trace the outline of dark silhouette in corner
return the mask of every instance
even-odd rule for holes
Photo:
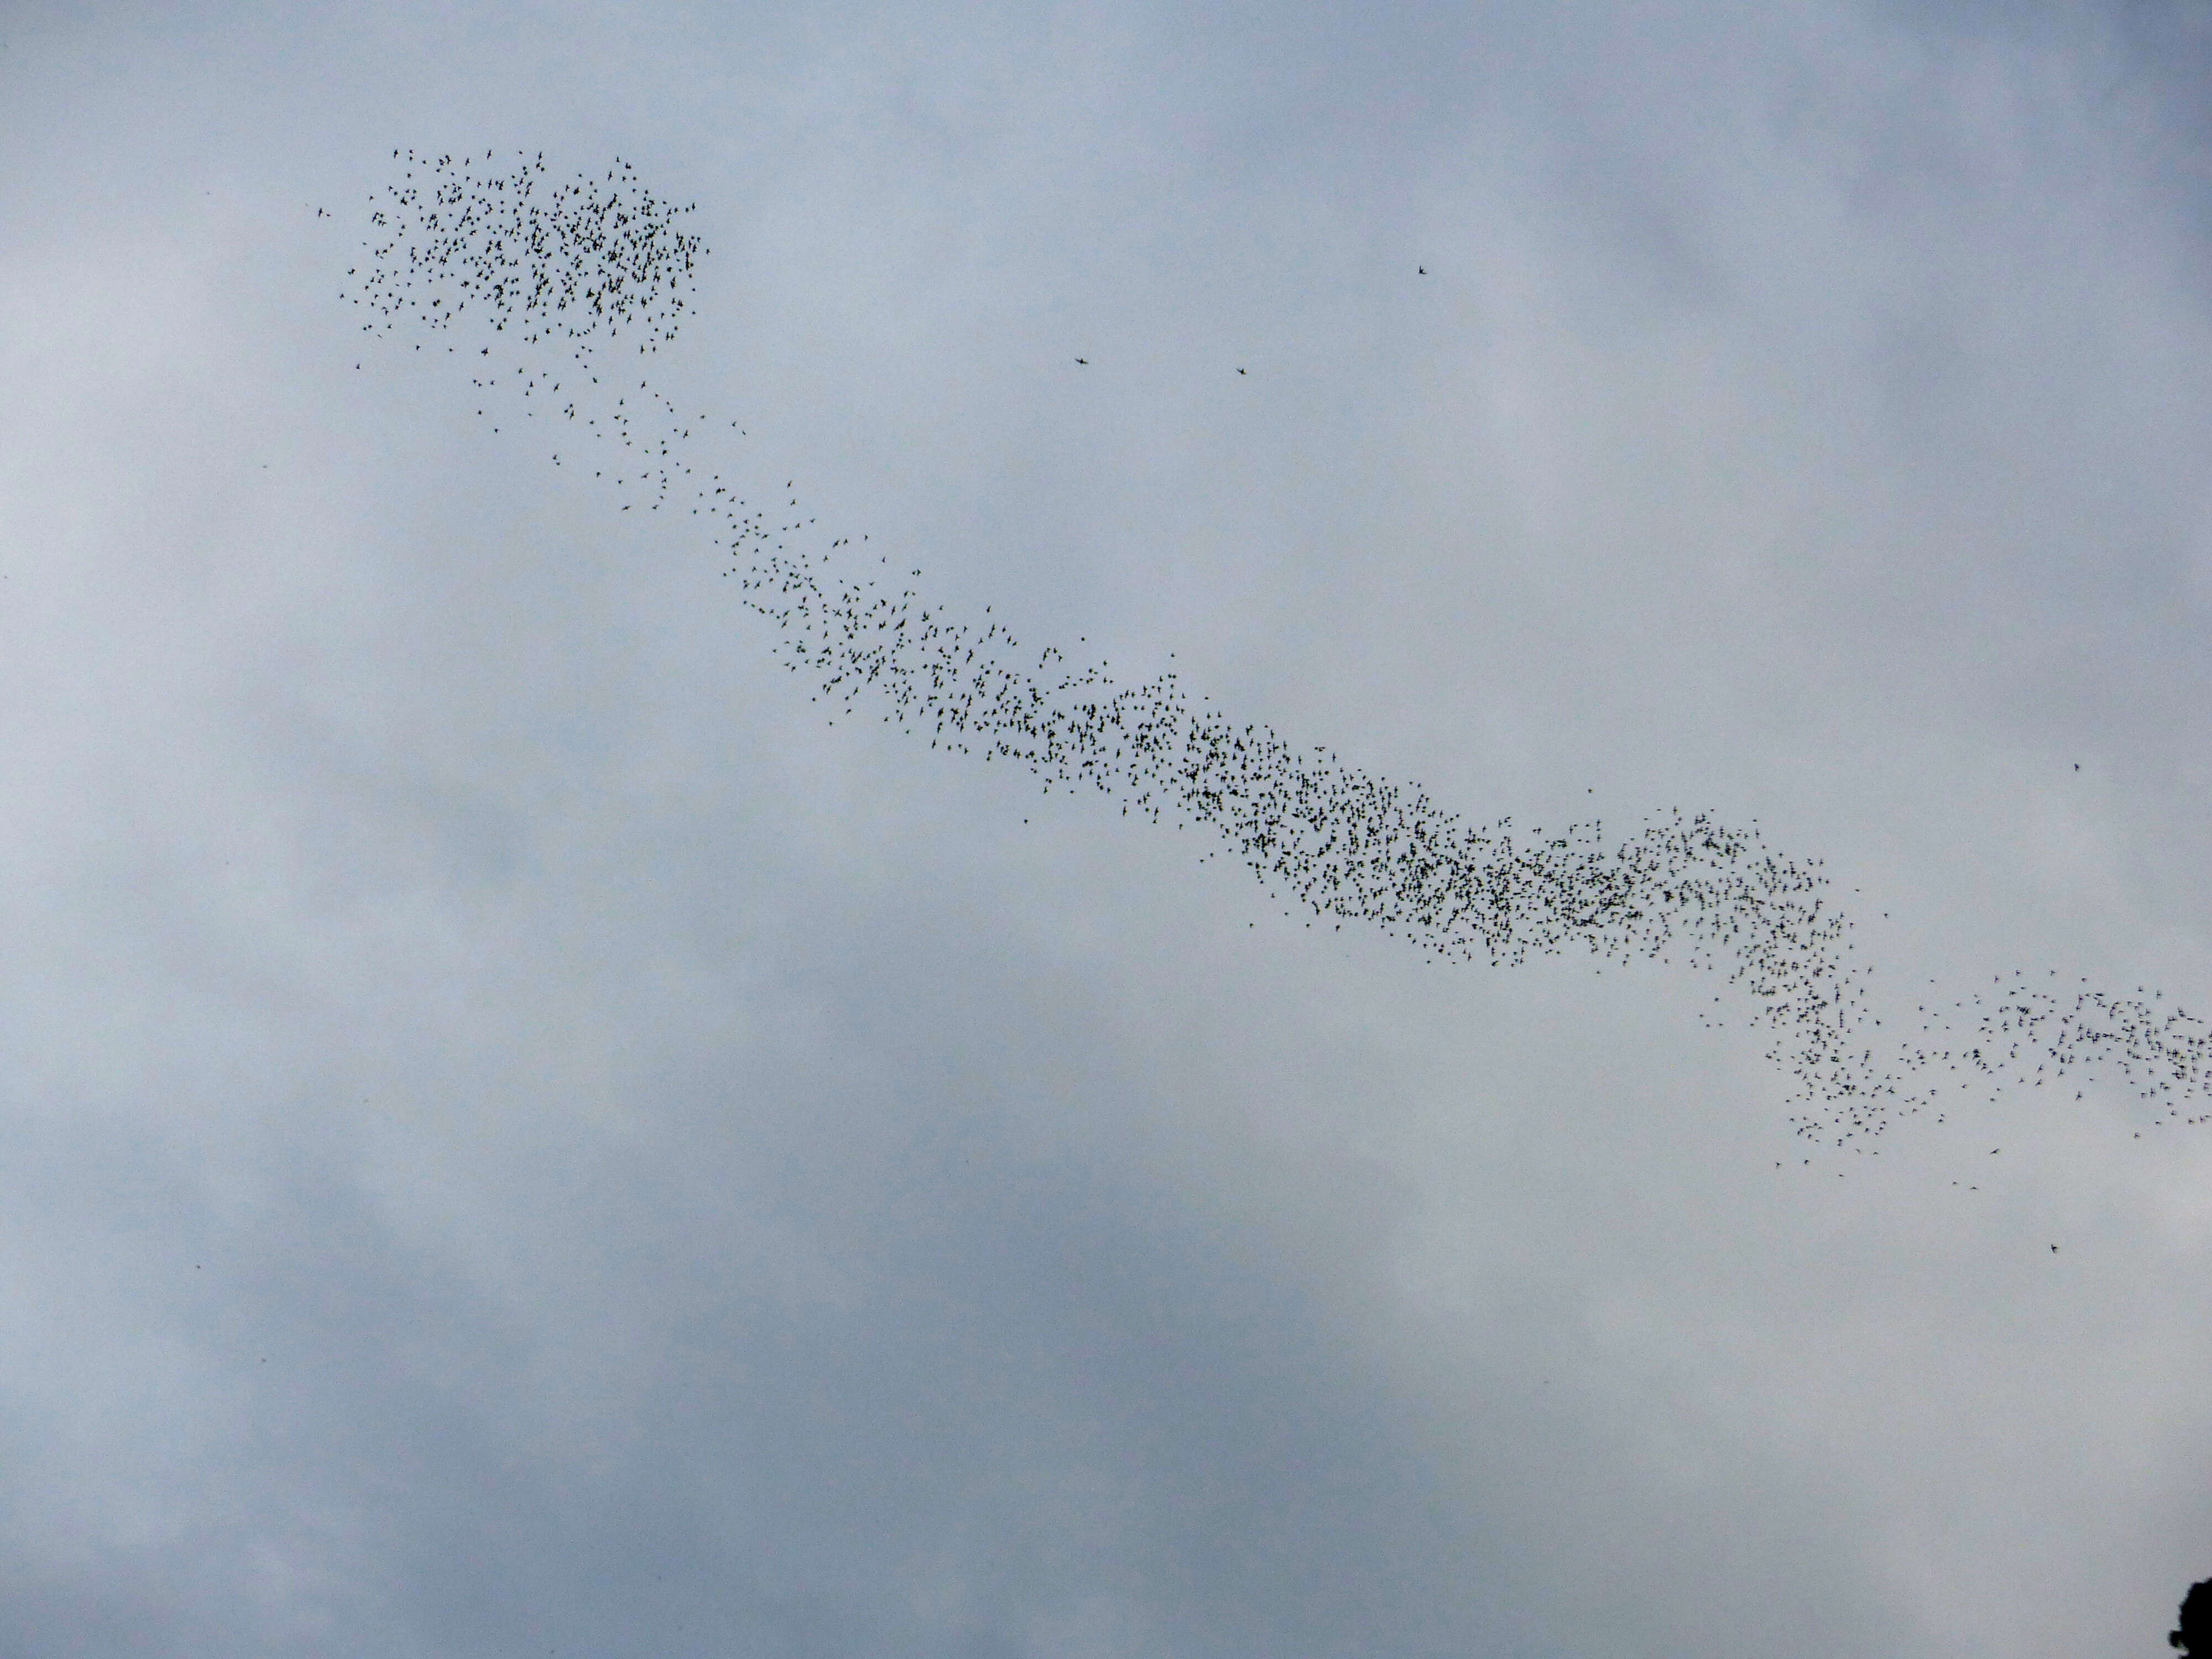
[[[2168,1635],[2169,1644],[2195,1659],[2212,1659],[2212,1578],[2193,1584],[2179,1607],[2179,1627]]]

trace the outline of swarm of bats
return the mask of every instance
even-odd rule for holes
[[[1948,1078],[2039,1085],[2100,1061],[2173,1118],[2206,1093],[2212,1049],[2203,1024],[2149,993],[2123,999],[2081,988],[2068,1001],[2018,975],[1940,1012],[1924,1006],[1920,1039],[1875,1042],[1845,917],[1830,903],[1821,866],[1772,853],[1758,831],[1671,808],[1610,842],[1596,823],[1548,835],[1443,814],[1418,786],[1389,782],[1187,696],[1173,674],[1118,685],[1101,665],[1073,671],[1057,649],[1024,652],[1000,621],[959,620],[908,588],[896,596],[836,571],[850,538],[823,540],[787,486],[754,502],[715,470],[709,441],[737,431],[736,422],[685,416],[636,369],[677,334],[702,244],[680,227],[690,212],[660,201],[620,161],[603,176],[552,181],[542,157],[419,156],[408,151],[401,176],[374,200],[366,258],[343,296],[371,313],[364,329],[386,336],[404,326],[472,362],[476,387],[570,434],[556,463],[586,465],[625,496],[621,510],[688,507],[741,578],[747,605],[778,624],[785,663],[844,708],[864,707],[953,752],[1020,763],[1051,787],[1084,785],[1157,822],[1212,829],[1293,911],[1373,924],[1445,959],[1509,965],[1578,945],[1599,957],[1722,968],[1774,1040],[1767,1057],[1797,1078],[1796,1133],[1843,1145],[1881,1134],[1897,1112],[1938,1102]]]

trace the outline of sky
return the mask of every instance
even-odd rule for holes
[[[652,386],[717,422],[697,452],[938,603],[1139,683],[1157,675],[1475,821],[1547,827],[1704,810],[1825,871],[1891,1029],[2018,973],[2212,1009],[2212,7],[1801,4],[244,7],[0,8],[0,1655],[889,1656],[963,1659],[2155,1655],[2212,1542],[2212,1136],[2108,1077],[1957,1094],[1849,1146],[1795,1133],[1790,1082],[1721,975],[1541,954],[1516,967],[1443,963],[1374,928],[1308,922],[1202,828],[1157,823],[814,699],[710,533],[623,498],[478,396],[459,358],[342,298],[406,153],[539,154],[561,178],[629,163],[708,248]]]

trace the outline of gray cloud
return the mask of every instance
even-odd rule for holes
[[[2146,1127],[2124,1090],[2012,1096],[1803,1164],[1753,1035],[1697,1025],[1704,980],[1545,960],[1496,973],[1296,926],[1195,842],[810,707],[713,555],[477,425],[464,379],[365,349],[336,292],[392,146],[532,148],[579,169],[619,153],[703,222],[700,306],[657,384],[745,426],[747,465],[1030,638],[1159,672],[1468,815],[1554,823],[1709,804],[1852,889],[1882,1013],[2018,967],[2206,1004],[2201,744],[2203,259],[2184,62],[2149,14],[2049,11],[2021,26],[1955,10],[1152,13],[368,13],[285,24],[214,9],[19,18],[0,33],[11,169],[0,215],[0,526],[5,890],[0,1648],[60,1652],[1753,1653],[2155,1651],[2206,1555],[2202,1134]]]

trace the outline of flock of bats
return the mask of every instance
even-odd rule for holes
[[[470,362],[479,391],[563,433],[556,464],[585,466],[620,489],[623,510],[677,507],[704,522],[754,609],[778,624],[785,664],[842,706],[864,708],[953,751],[1020,763],[1051,787],[1087,786],[1152,819],[1216,830],[1274,895],[1315,919],[1368,922],[1447,959],[1509,964],[1576,946],[1622,963],[1641,957],[1727,971],[1774,1041],[1767,1057],[1796,1075],[1798,1134],[1862,1149],[1899,1114],[1940,1103],[1948,1086],[2043,1085],[2080,1068],[2113,1072],[2174,1121],[2208,1091],[2212,1046],[2203,1026],[2153,992],[2120,998],[2084,986],[2063,994],[2018,974],[1942,1012],[1925,1007],[1917,1037],[1876,1039],[1845,916],[1831,903],[1821,866],[1778,856],[1759,833],[1672,808],[1610,842],[1596,823],[1550,834],[1462,823],[1413,785],[1389,782],[1187,696],[1173,673],[1123,686],[1100,665],[1074,671],[1058,650],[1024,651],[999,620],[966,619],[848,574],[850,540],[816,533],[791,488],[748,492],[713,466],[715,440],[743,432],[734,421],[686,416],[640,372],[677,332],[702,243],[623,162],[600,176],[552,180],[542,156],[423,156],[395,151],[404,173],[374,200],[366,256],[343,296],[372,313],[363,328],[386,336],[403,326]]]

